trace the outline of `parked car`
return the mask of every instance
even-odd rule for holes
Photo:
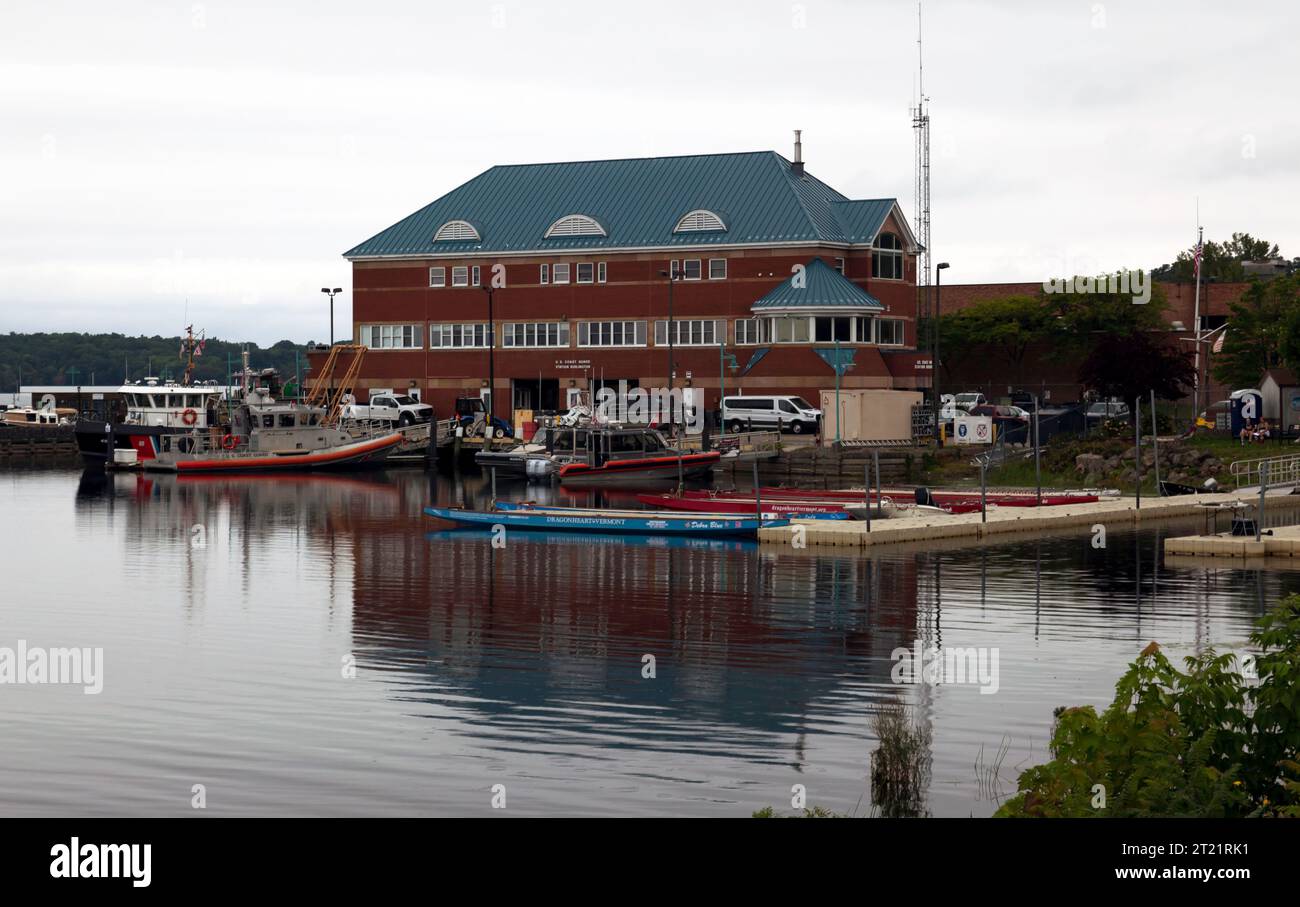
[[[779,426],[796,434],[816,432],[823,413],[801,397],[780,395],[770,396],[747,395],[723,398],[722,407],[723,425],[733,433],[745,430],[751,425],[755,428],[775,429]]]
[[[1036,408],[1036,398],[1034,394],[1024,390],[1015,390],[1009,396],[1009,400],[1011,405],[1018,407],[1031,414]]]
[[[975,406],[986,405],[988,401],[982,393],[976,392],[963,392],[955,395],[954,401],[957,407],[968,412]]]
[[[1104,401],[1090,404],[1085,414],[1087,420],[1091,422],[1109,419],[1128,419],[1130,415],[1130,409],[1125,402]]]
[[[344,408],[343,417],[349,419],[392,422],[404,426],[431,420],[433,407],[407,395],[384,394],[372,395],[368,404],[351,403]]]

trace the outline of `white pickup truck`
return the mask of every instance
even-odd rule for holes
[[[371,396],[368,404],[349,403],[344,409],[342,418],[361,421],[386,421],[404,426],[424,422],[429,422],[432,416],[432,407],[419,401],[409,395],[378,394]]]

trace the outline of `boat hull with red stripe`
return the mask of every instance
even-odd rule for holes
[[[720,458],[718,450],[677,456],[647,457],[609,460],[597,467],[584,463],[568,463],[559,470],[559,481],[565,485],[630,484],[651,481],[676,480],[680,474],[684,478],[695,478],[707,475]]]
[[[402,442],[403,437],[399,432],[319,449],[263,452],[238,450],[216,452],[212,451],[190,454],[163,454],[144,464],[146,469],[175,472],[179,474],[296,471],[350,467],[381,462]]]

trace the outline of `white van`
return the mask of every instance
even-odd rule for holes
[[[774,429],[780,427],[796,434],[816,432],[822,413],[801,397],[780,395],[776,396],[745,395],[724,398],[722,405],[723,428],[733,433],[748,430],[751,426],[755,429]]]

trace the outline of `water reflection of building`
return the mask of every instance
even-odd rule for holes
[[[401,530],[356,536],[353,631],[358,663],[364,667],[418,666],[435,681],[465,688],[467,703],[498,718],[516,710],[588,697],[616,706],[670,703],[678,715],[703,717],[741,731],[798,731],[820,700],[851,687],[866,708],[874,695],[891,696],[889,652],[911,641],[916,599],[910,559],[874,561],[864,557],[790,557],[743,542],[667,543],[635,539],[518,533],[508,537],[504,548],[493,548],[489,534],[452,531],[419,533]],[[656,657],[656,682],[642,680],[643,655]]]

